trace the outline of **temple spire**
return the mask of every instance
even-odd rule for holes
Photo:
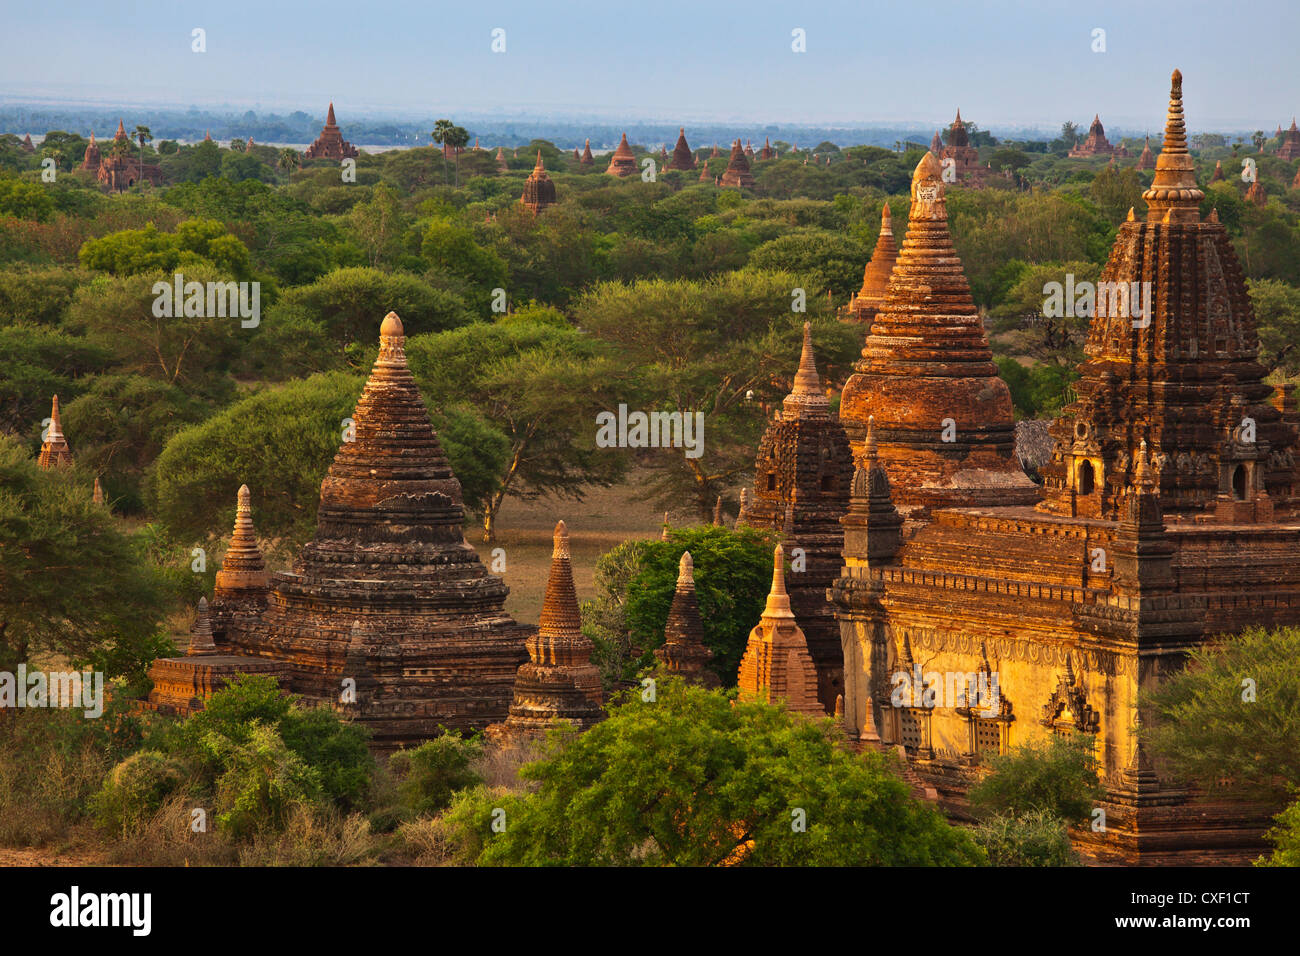
[[[1196,184],[1193,161],[1187,147],[1182,101],[1182,73],[1175,68],[1171,77],[1171,89],[1162,149],[1156,161],[1153,185],[1142,194],[1148,205],[1147,222],[1163,222],[1168,212],[1170,222],[1199,222],[1199,202],[1205,197]]]
[[[49,425],[44,437],[38,459],[38,464],[42,469],[72,464],[71,451],[62,430],[59,399],[56,394],[52,398],[52,406]]]
[[[191,631],[191,637],[186,656],[212,655],[216,654],[218,650],[213,639],[213,634],[208,605],[206,597],[200,597],[197,608],[195,621]]]
[[[762,616],[763,620],[776,619],[794,619],[788,594],[786,590],[784,576],[784,548],[779,544],[774,547],[773,560],[773,573],[771,589],[767,599],[764,611]]]
[[[94,480],[94,484],[92,496],[92,503],[100,506],[104,505],[105,499],[100,479],[97,475]]]
[[[662,667],[670,673],[678,674],[689,683],[715,688],[720,686],[720,679],[706,666],[713,658],[712,652],[704,643],[704,631],[695,588],[693,558],[690,552],[686,550],[679,561],[679,573],[665,628],[665,643],[653,652]]]
[[[337,126],[335,114],[334,105],[331,100],[328,109],[326,126]]]
[[[811,335],[811,326],[809,322],[804,322],[803,341],[799,367],[794,379],[793,389],[785,399],[783,405],[786,415],[797,417],[802,415],[817,416],[829,415],[829,404],[817,373]]]

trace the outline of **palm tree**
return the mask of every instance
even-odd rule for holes
[[[459,186],[458,169],[458,159],[460,151],[469,144],[469,132],[461,126],[453,126],[450,132],[446,134],[446,140],[453,150],[455,170],[455,186]]]
[[[140,145],[140,169],[137,175],[137,182],[143,179],[143,150],[146,142],[152,141],[153,137],[149,126],[137,125],[134,131],[134,135]]]
[[[441,119],[435,122],[435,127],[430,135],[436,144],[444,147],[444,184],[446,183],[445,170],[445,148],[450,145],[448,136],[455,129],[455,125],[448,119]]]
[[[280,150],[277,164],[280,169],[287,172],[299,164],[299,157],[297,152],[291,148],[285,147]]]

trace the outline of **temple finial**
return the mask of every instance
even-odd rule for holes
[[[694,589],[693,564],[693,558],[690,552],[686,550],[683,554],[679,562],[679,573],[676,586],[677,590]]]

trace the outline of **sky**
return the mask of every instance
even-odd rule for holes
[[[320,112],[333,99],[340,115],[455,116],[458,110],[541,116],[802,123],[951,122],[954,111],[986,128],[1086,123],[1098,112],[1108,127],[1161,130],[1172,68],[1182,69],[1188,123],[1191,130],[1285,126],[1300,109],[1300,1],[1224,3],[1154,0],[1077,3],[1064,0],[914,3],[693,0],[564,0],[517,2],[410,0],[282,0],[199,2],[184,0],[0,0],[0,100]],[[192,52],[192,30],[205,30],[206,52]],[[493,30],[504,30],[505,52],[492,52]],[[806,52],[793,51],[795,30],[803,30]],[[1095,30],[1104,30],[1104,52],[1096,51]]]

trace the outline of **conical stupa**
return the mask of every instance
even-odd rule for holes
[[[668,164],[667,169],[687,170],[694,169],[696,165],[695,157],[686,140],[684,133],[684,126],[679,131],[679,137],[675,145],[671,160]]]
[[[693,558],[688,550],[679,560],[679,573],[665,628],[665,643],[653,652],[664,671],[680,676],[688,682],[709,688],[720,687],[720,678],[708,666],[714,655],[704,643],[704,629],[695,588]]]
[[[998,375],[986,334],[949,232],[942,169],[932,153],[927,152],[914,170],[907,235],[898,254],[880,311],[874,318],[856,369],[842,392],[840,418],[851,440],[862,441],[868,419],[874,415],[880,458],[895,482],[893,499],[901,505],[1030,504],[1038,499],[1037,488],[1022,470],[1014,453],[1014,422],[1010,391]]]
[[[738,138],[733,145],[728,166],[721,179],[721,185],[725,187],[752,188],[756,185],[748,161],[741,146],[741,142]]]
[[[58,395],[53,395],[50,423],[44,434],[38,458],[38,466],[46,469],[64,465],[71,465],[72,459],[70,448],[62,430],[59,400]]]
[[[816,694],[816,672],[802,631],[796,622],[785,587],[783,547],[778,544],[774,550],[774,569],[771,589],[760,622],[751,630],[738,675],[738,687],[741,699],[756,699],[774,703],[782,701],[788,710],[814,717],[824,717],[829,709],[821,705]]]
[[[638,170],[635,157],[628,143],[626,133],[623,133],[618,146],[612,155],[610,163],[606,170],[607,174],[623,177],[635,174]]]
[[[846,317],[855,321],[869,324],[884,305],[886,291],[897,257],[897,247],[894,240],[890,205],[886,202],[883,206],[880,232],[872,255],[864,269],[862,286],[852,299],[846,311]]]
[[[533,171],[525,182],[521,203],[536,214],[557,203],[555,184],[545,170],[540,149],[537,154],[536,164]]]

